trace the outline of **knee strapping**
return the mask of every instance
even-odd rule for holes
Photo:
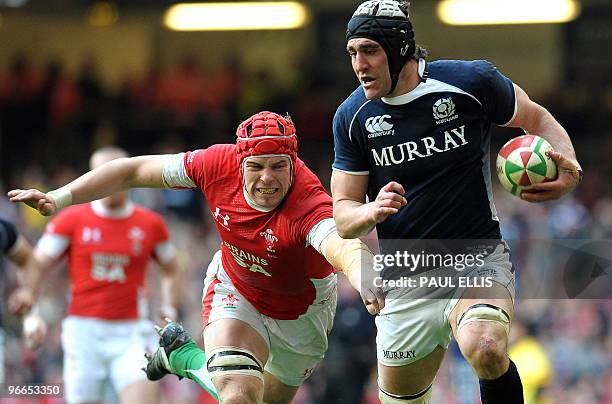
[[[462,315],[457,323],[457,330],[459,330],[468,323],[478,321],[488,321],[500,324],[509,336],[510,331],[510,318],[506,311],[499,307],[485,303],[481,303],[469,307]]]
[[[403,396],[397,395],[392,394],[385,391],[381,388],[379,388],[379,397],[381,404],[428,404],[432,394],[432,385],[431,385],[420,393],[413,395],[407,395]]]
[[[232,375],[246,375],[256,377],[263,381],[263,366],[253,353],[245,349],[233,346],[221,346],[207,353],[207,369],[211,378],[212,379],[219,376]]]

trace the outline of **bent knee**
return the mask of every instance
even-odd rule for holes
[[[292,398],[271,398],[265,397],[263,401],[264,404],[290,404],[292,400]]]
[[[476,337],[466,338],[459,343],[462,352],[467,361],[474,367],[480,377],[493,378],[503,374],[507,359],[506,340],[502,338],[488,334],[481,334]]]
[[[263,397],[263,383],[258,379],[254,377],[246,377],[218,377],[213,380],[214,385],[219,397],[221,403],[242,404],[260,403]]]
[[[262,401],[255,395],[249,394],[242,392],[232,392],[227,394],[220,394],[219,397],[221,403],[228,404],[257,404]]]

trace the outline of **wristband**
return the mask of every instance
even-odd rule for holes
[[[51,191],[46,194],[49,197],[54,201],[56,206],[56,210],[59,210],[68,206],[72,205],[72,193],[68,190],[64,188],[58,188],[58,189]]]

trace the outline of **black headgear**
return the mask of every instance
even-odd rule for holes
[[[401,70],[407,61],[414,57],[416,47],[413,28],[408,16],[408,10],[395,0],[369,0],[359,6],[348,23],[346,35],[347,41],[354,38],[366,38],[371,39],[379,43],[387,55],[389,72],[391,77],[391,88],[389,93],[393,92],[397,84]]]

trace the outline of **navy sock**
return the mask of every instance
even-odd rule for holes
[[[509,367],[506,373],[496,379],[491,380],[479,379],[481,398],[482,404],[523,404],[524,402],[522,385],[520,377],[516,367],[512,360],[510,360]]]

